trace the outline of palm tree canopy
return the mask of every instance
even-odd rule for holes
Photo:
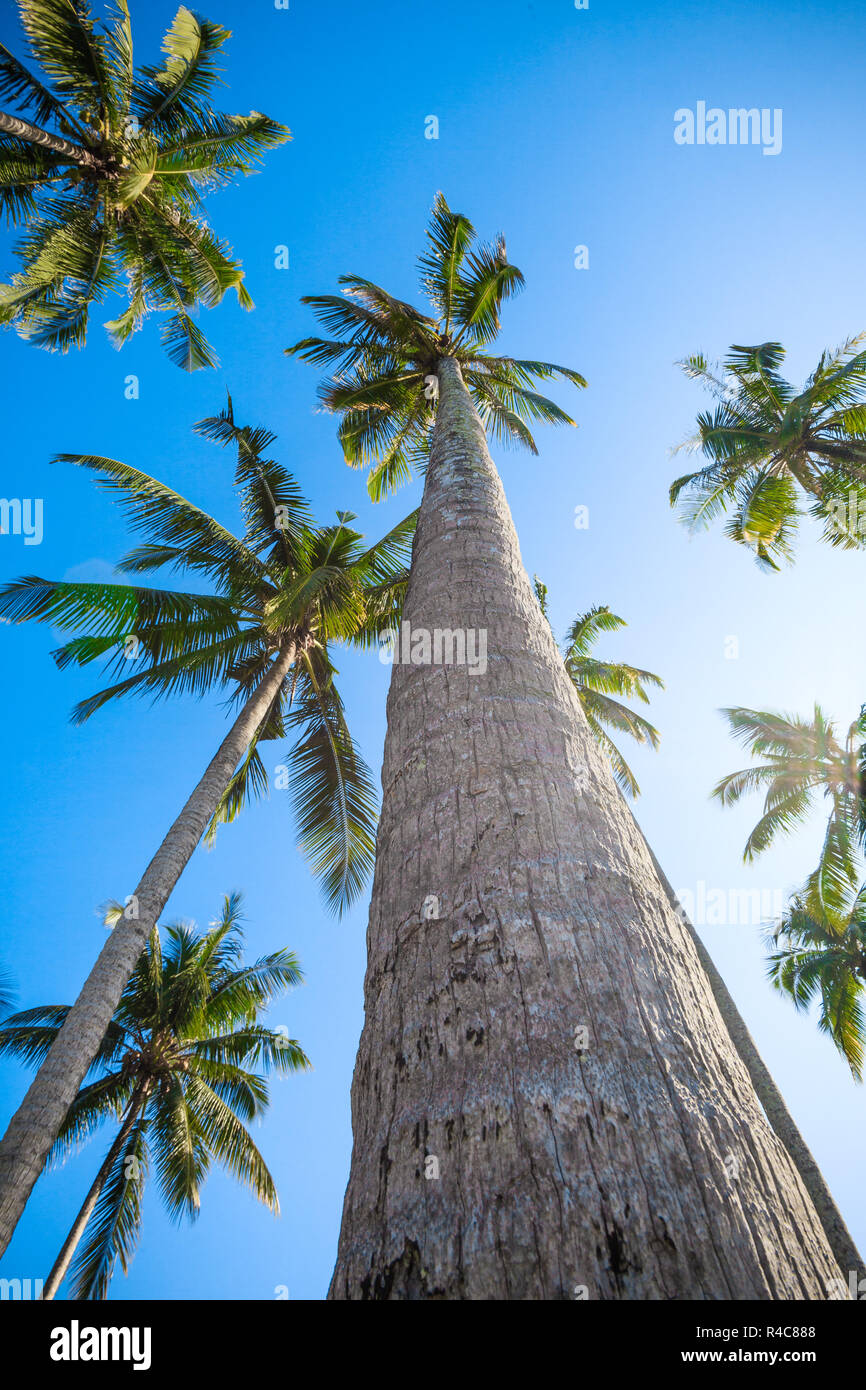
[[[778,343],[731,347],[721,368],[711,366],[701,353],[688,358],[681,364],[687,376],[701,381],[716,399],[715,409],[698,415],[698,433],[679,448],[702,451],[709,461],[703,468],[676,479],[670,489],[671,505],[679,504],[681,520],[694,532],[727,515],[726,536],[752,550],[761,568],[779,569],[778,561],[793,559],[793,542],[803,511],[801,499],[809,501],[808,513],[822,523],[822,539],[835,546],[860,549],[866,542],[866,532],[860,527],[858,498],[866,481],[866,352],[860,351],[862,336],[822,354],[817,366],[799,393],[779,372],[786,350]]]
[[[768,956],[768,976],[775,989],[793,1001],[796,1008],[805,1011],[817,1000],[819,1005],[818,1027],[829,1036],[847,1061],[856,1080],[862,1081],[866,1027],[862,1001],[866,967],[866,884],[858,890],[850,885],[832,910],[816,896],[813,885],[794,897],[777,926],[767,934]]]
[[[745,842],[744,858],[748,863],[769,847],[778,834],[791,832],[809,818],[817,791],[831,802],[827,829],[818,867],[809,880],[810,888],[825,911],[838,913],[843,910],[857,876],[857,845],[866,829],[861,767],[862,747],[866,733],[866,710],[849,727],[843,743],[839,739],[834,725],[816,702],[811,720],[772,711],[732,708],[721,711],[734,735],[759,762],[722,778],[711,794],[724,805],[733,805],[751,791],[765,791],[763,814]]]
[[[489,245],[480,243],[468,218],[451,211],[442,193],[437,195],[427,232],[428,246],[419,263],[421,285],[434,312],[426,314],[358,275],[341,275],[342,295],[304,296],[329,336],[305,338],[285,351],[333,372],[318,389],[324,408],[341,416],[339,435],[347,463],[358,468],[374,463],[367,485],[375,501],[405,482],[426,462],[435,414],[435,378],[440,360],[455,358],[483,422],[496,438],[537,452],[530,423],[575,424],[562,408],[534,389],[537,383],[560,377],[579,387],[587,384],[578,372],[546,362],[493,355],[487,350],[500,332],[500,306],[523,287],[523,274],[508,261],[503,237]]]
[[[0,318],[38,346],[59,351],[85,342],[90,304],[122,292],[128,305],[107,327],[119,347],[153,310],[164,314],[161,337],[171,360],[187,370],[213,366],[217,358],[191,314],[196,306],[214,307],[233,288],[243,308],[252,308],[241,266],[203,220],[204,195],[253,170],[264,153],[289,139],[289,129],[257,111],[245,116],[216,112],[211,104],[228,31],[181,6],[163,41],[163,62],[135,69],[128,0],[116,0],[111,18],[98,26],[85,0],[19,0],[19,10],[33,71],[0,44],[0,100],[27,114],[24,120],[0,113],[0,207],[9,222],[24,229],[15,250],[22,269],[0,291]]]
[[[262,742],[291,737],[285,776],[293,794],[301,848],[322,883],[329,906],[340,912],[362,892],[374,858],[376,799],[371,775],[349,732],[330,654],[332,641],[366,648],[399,622],[416,517],[413,512],[371,547],[351,525],[353,513],[338,513],[335,523],[317,528],[293,474],[264,454],[276,437],[265,429],[236,425],[230,396],[225,410],[195,427],[204,437],[237,448],[235,479],[245,529],[239,537],[157,479],[113,459],[65,453],[58,458],[90,470],[121,507],[144,541],[119,561],[119,571],[136,574],[167,568],[210,583],[211,593],[140,587],[127,584],[64,582],[27,575],[0,588],[0,614],[16,623],[36,619],[76,634],[53,654],[60,669],[102,660],[116,681],[76,705],[72,719],[81,724],[111,700],[134,694],[158,700],[173,694],[227,691],[230,704],[244,701],[288,643],[295,647],[295,662],[223,798],[208,834],[235,818],[247,801],[268,791],[268,776],[258,748]]]
[[[593,736],[609,757],[617,784],[628,795],[636,797],[641,793],[636,778],[607,731],[611,728],[627,734],[639,743],[649,743],[655,750],[659,743],[659,733],[646,719],[613,696],[620,696],[649,703],[648,686],[664,689],[664,680],[651,672],[625,664],[600,661],[591,653],[602,634],[619,630],[628,624],[605,605],[598,605],[578,616],[568,629],[563,654],[565,668],[574,686]],[[547,587],[535,575],[534,590],[543,614],[548,617]]]
[[[275,1213],[280,1209],[273,1179],[246,1126],[269,1107],[268,1072],[284,1075],[311,1065],[297,1041],[260,1023],[259,1015],[275,997],[304,979],[295,955],[283,949],[244,965],[242,900],[239,894],[226,895],[219,920],[203,935],[181,922],[153,931],[129,981],[100,1050],[49,1154],[55,1164],[86,1141],[109,1115],[119,1120],[133,1103],[138,1107],[133,1127],[116,1158],[93,1215],[92,1226],[75,1260],[75,1298],[104,1298],[117,1259],[126,1273],[137,1241],[145,1176],[154,1170],[168,1213],[176,1220],[198,1216],[202,1186],[215,1159]],[[47,1005],[23,1011],[8,1018],[0,1030],[0,1051],[34,1065],[44,1060],[69,1011],[67,1006]],[[125,910],[115,903],[106,912],[106,923],[111,926]]]

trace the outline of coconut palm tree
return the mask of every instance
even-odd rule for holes
[[[866,978],[866,884],[849,890],[845,904],[837,911],[821,903],[809,888],[793,897],[782,919],[766,936],[771,953],[768,960],[768,976],[775,989],[790,999],[798,1010],[807,1011],[817,999],[819,1005],[818,1028],[832,1039],[858,1081],[862,1080],[866,1029],[863,1005],[864,982]]]
[[[196,306],[214,307],[231,288],[244,308],[252,307],[240,264],[210,229],[203,217],[204,195],[254,170],[262,154],[289,139],[288,129],[257,111],[246,116],[218,113],[212,105],[222,51],[230,32],[181,6],[163,41],[163,62],[135,69],[128,0],[116,0],[111,19],[99,29],[86,0],[20,0],[18,5],[33,71],[0,44],[0,99],[24,114],[0,113],[0,210],[23,231],[15,249],[22,268],[0,291],[0,322],[14,325],[24,337],[41,347],[62,351],[85,342],[90,307],[112,293],[123,293],[127,307],[107,326],[114,344],[121,346],[151,311],[164,314],[161,336],[170,359],[185,370],[214,366],[217,359],[192,314]]]
[[[609,758],[617,783],[626,794],[636,798],[641,793],[637,780],[607,731],[609,727],[628,734],[639,743],[648,743],[656,750],[659,744],[659,733],[647,720],[612,696],[619,695],[649,703],[650,698],[646,686],[664,689],[663,680],[652,673],[620,663],[601,662],[591,654],[602,633],[615,631],[627,625],[624,619],[612,613],[607,605],[593,607],[577,617],[568,630],[563,655],[567,672],[574,685],[590,730]],[[547,608],[547,587],[534,575],[533,587],[543,613],[549,619]]]
[[[779,560],[793,559],[793,542],[804,507],[823,524],[822,539],[837,547],[862,548],[866,540],[866,352],[860,351],[862,334],[834,351],[825,351],[800,392],[779,373],[786,350],[778,343],[731,347],[721,368],[711,366],[701,353],[688,358],[681,364],[687,376],[699,380],[716,399],[715,409],[698,415],[698,434],[679,448],[702,451],[709,461],[703,468],[678,478],[669,489],[672,506],[679,502],[681,519],[694,532],[727,515],[726,536],[752,550],[760,567],[776,570]]]
[[[185,592],[128,585],[57,582],[29,576],[0,588],[0,614],[16,623],[36,619],[76,634],[54,654],[61,669],[103,660],[120,679],[78,704],[73,715],[79,724],[115,698],[224,691],[237,709],[232,725],[141,878],[48,1055],[0,1145],[0,1251],[8,1240],[153,926],[203,834],[234,818],[246,801],[268,789],[260,745],[289,736],[284,777],[293,793],[301,849],[321,881],[328,905],[339,912],[361,893],[372,864],[376,808],[372,781],[349,733],[329,651],[333,642],[372,645],[399,620],[414,514],[369,548],[351,525],[352,513],[338,513],[336,523],[316,528],[293,475],[265,453],[275,438],[268,430],[236,425],[230,397],[226,409],[196,426],[201,435],[238,450],[235,477],[245,528],[240,538],[163,483],[119,461],[91,455],[60,456],[96,475],[98,482],[122,507],[144,540],[119,563],[121,572],[137,574],[166,567],[208,582],[213,592]]]
[[[425,469],[434,426],[442,363],[454,363],[486,428],[499,440],[537,452],[529,422],[575,425],[573,420],[551,400],[532,389],[536,383],[559,377],[581,387],[586,380],[572,369],[545,362],[494,355],[486,350],[499,334],[501,305],[523,287],[523,274],[508,261],[502,235],[490,246],[477,244],[468,218],[452,213],[442,193],[437,194],[428,231],[428,250],[420,259],[421,285],[434,311],[431,317],[358,275],[341,275],[342,295],[304,296],[302,302],[311,305],[331,338],[307,337],[285,351],[313,364],[333,367],[333,375],[321,384],[320,397],[325,408],[340,415],[339,435],[347,462],[357,468],[373,465],[367,484],[374,501],[410,479],[414,469]]]
[[[866,734],[866,706],[848,728],[843,744],[837,736],[835,727],[816,702],[811,720],[776,712],[736,708],[722,710],[733,734],[761,762],[723,777],[711,793],[725,806],[735,805],[749,792],[765,791],[764,812],[747,839],[743,858],[748,863],[768,848],[779,834],[793,832],[813,811],[815,795],[821,791],[830,805],[827,828],[818,866],[808,880],[809,888],[824,911],[837,914],[844,911],[858,874],[858,847],[866,835],[866,786],[861,765]]]
[[[126,1274],[138,1239],[145,1183],[150,1170],[155,1170],[168,1213],[174,1219],[198,1217],[202,1189],[213,1160],[222,1164],[274,1213],[280,1209],[273,1179],[246,1126],[268,1110],[267,1071],[283,1075],[310,1066],[298,1042],[262,1024],[260,1014],[274,998],[303,979],[295,956],[285,949],[244,964],[242,897],[236,893],[224,897],[220,917],[205,934],[180,921],[160,929],[154,928],[127,984],[93,1064],[90,1079],[77,1094],[49,1155],[56,1163],[91,1137],[103,1122],[113,1116],[119,1127],[43,1289],[42,1299],[54,1299],[74,1258],[72,1298],[105,1298],[118,1259]],[[69,1006],[45,1005],[10,1016],[0,1030],[0,1052],[38,1063],[47,1056],[69,1012]],[[113,903],[106,914],[106,925],[114,926],[123,919],[123,905]],[[76,1257],[77,1246],[90,1227],[88,1237]]]
[[[485,434],[526,437],[524,415],[540,408],[525,378],[576,374],[541,363],[489,357],[503,299],[522,283],[503,246],[478,247],[471,224],[437,200],[423,270],[434,297],[435,320],[354,276],[343,281],[351,296],[312,300],[335,336],[298,345],[300,355],[338,369],[322,389],[323,402],[341,413],[341,437],[350,463],[372,462],[374,495],[418,460],[427,467],[402,622],[414,630],[485,634],[486,663],[393,663],[365,982],[365,1021],[352,1086],[353,1151],[331,1299],[617,1299],[838,1297],[838,1269],[822,1223],[767,1115],[721,1019],[695,947],[589,726],[520,558],[517,537]],[[749,1152],[733,1190],[724,1155]]]

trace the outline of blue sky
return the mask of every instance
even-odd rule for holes
[[[673,365],[686,353],[774,339],[787,345],[789,376],[801,381],[821,352],[865,328],[861,159],[866,33],[857,4],[595,1],[579,12],[569,0],[443,0],[431,11],[399,3],[291,0],[290,8],[216,0],[205,13],[231,29],[224,107],[263,110],[292,127],[294,142],[270,156],[264,172],[211,199],[211,222],[243,258],[257,310],[248,316],[228,301],[203,322],[222,359],[219,370],[188,377],[165,360],[152,322],[118,354],[100,326],[117,310],[96,307],[86,351],[51,357],[7,333],[0,337],[4,408],[3,496],[44,498],[44,542],[0,536],[0,576],[107,578],[130,541],[120,514],[81,471],[48,462],[57,451],[107,453],[155,474],[232,525],[231,458],[190,433],[231,388],[238,419],[275,430],[279,455],[301,478],[322,520],[347,507],[373,537],[418,503],[418,485],[373,508],[361,477],[343,465],[330,418],[316,412],[315,371],[281,354],[313,326],[300,294],[331,291],[340,272],[358,272],[411,299],[427,211],[438,188],[488,237],[501,230],[528,286],[505,313],[502,350],[568,363],[588,377],[588,391],[558,390],[580,430],[541,431],[539,458],[496,450],[527,567],[547,582],[556,629],[592,603],[609,603],[630,625],[601,650],[661,673],[668,686],[649,711],[664,736],[659,754],[625,749],[644,789],[636,814],[675,888],[788,890],[812,867],[823,819],[747,868],[740,855],[757,806],[724,812],[707,799],[712,784],[743,761],[716,711],[734,703],[808,712],[816,699],[844,726],[863,702],[862,557],[823,549],[805,528],[796,567],[769,578],[718,532],[689,540],[666,504],[668,482],[686,467],[668,451],[688,434],[705,398]],[[349,1086],[361,1023],[366,901],[338,922],[328,916],[296,850],[286,795],[276,792],[194,857],[164,916],[208,923],[226,890],[245,892],[251,955],[287,945],[300,954],[308,982],[271,1011],[313,1058],[313,1072],[273,1084],[273,1108],[256,1135],[281,1192],[279,1220],[215,1171],[194,1227],[172,1227],[150,1189],[141,1243],[128,1277],[115,1276],[112,1298],[324,1297],[332,1267],[350,1151]],[[128,893],[210,756],[225,724],[218,702],[118,703],[78,730],[67,723],[72,704],[97,686],[98,673],[57,672],[47,629],[3,626],[3,955],[18,979],[18,1006],[71,1001],[103,941],[97,904]],[[830,1044],[765,986],[758,928],[728,925],[701,930],[862,1248],[866,1246],[862,1161],[864,1098]],[[46,1275],[108,1142],[107,1133],[38,1185],[0,1269],[5,1277]],[[783,150],[674,144],[674,111],[697,104],[783,110]],[[340,657],[342,689],[357,736],[378,773],[388,672],[372,654]],[[138,61],[152,61],[175,7],[132,0]],[[19,1103],[26,1076],[9,1060],[0,1066],[0,1124]],[[0,39],[21,51],[9,4]],[[11,236],[0,236],[0,270],[11,271]],[[589,269],[574,269],[575,246],[589,247]],[[439,117],[439,140],[425,139],[427,116]],[[589,507],[589,529],[573,526],[578,505]],[[124,398],[128,375],[139,377],[139,399]],[[275,248],[285,245],[291,266],[275,269]]]

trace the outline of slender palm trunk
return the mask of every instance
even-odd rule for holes
[[[9,135],[46,149],[82,167],[97,167],[98,161],[90,151],[63,138],[55,135],[27,121],[13,115],[0,111],[0,133]]]
[[[116,1160],[123,1148],[146,1099],[149,1087],[146,1079],[137,1086],[131,1099],[121,1127],[102,1164],[44,1285],[42,1296],[43,1301],[53,1300],[64,1278],[82,1236]]]
[[[114,1014],[124,988],[147,939],[182,872],[191,857],[234,772],[294,661],[295,646],[285,645],[240,712],[237,719],[145,871],[122,918],[113,929],[53,1045],[0,1143],[0,1255],[5,1250],[50,1148]]]
[[[487,667],[429,662],[395,665],[389,696],[382,811],[369,924],[364,1026],[352,1088],[354,1146],[331,1299],[779,1299],[843,1297],[836,1265],[816,1211],[766,1117],[718,1011],[690,934],[673,909],[643,841],[590,731],[520,560],[516,534],[479,419],[453,359],[439,363],[440,399],[404,614],[413,631],[486,632]]]

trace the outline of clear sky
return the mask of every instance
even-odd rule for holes
[[[229,301],[202,324],[222,358],[219,370],[187,377],[163,357],[153,322],[117,354],[101,326],[117,309],[96,307],[86,351],[51,357],[6,332],[0,339],[4,407],[3,496],[44,498],[44,541],[0,536],[0,575],[107,579],[130,541],[120,513],[82,471],[47,462],[56,451],[107,453],[153,473],[234,526],[230,457],[190,433],[231,388],[238,419],[277,431],[279,456],[299,475],[324,522],[337,507],[355,510],[367,535],[381,534],[420,499],[417,485],[375,508],[339,455],[333,419],[316,412],[314,369],[282,356],[282,348],[314,329],[299,295],[333,290],[338,273],[359,272],[406,298],[418,298],[415,262],[437,188],[488,237],[501,230],[528,286],[505,313],[502,350],[567,363],[588,377],[588,391],[557,390],[580,430],[541,430],[539,458],[496,450],[528,569],[545,579],[558,632],[591,603],[609,603],[630,625],[600,651],[661,673],[668,687],[648,711],[664,737],[659,754],[624,749],[644,789],[636,814],[675,888],[788,890],[813,867],[823,817],[747,869],[740,856],[757,804],[725,812],[707,798],[714,781],[743,762],[716,710],[737,703],[807,712],[816,698],[844,726],[864,700],[863,556],[822,549],[805,529],[796,567],[769,578],[718,532],[689,540],[666,504],[669,481],[687,466],[669,456],[707,400],[673,365],[686,353],[775,339],[787,345],[789,375],[802,381],[822,350],[866,328],[862,159],[866,28],[855,0],[594,1],[583,11],[567,0],[443,0],[431,9],[395,0],[291,0],[287,11],[260,0],[212,0],[206,15],[230,28],[225,108],[264,111],[292,127],[294,142],[270,156],[263,173],[210,200],[211,222],[243,258],[257,310],[247,316]],[[190,863],[164,915],[208,923],[227,889],[246,893],[250,955],[288,945],[300,954],[308,982],[271,1011],[308,1050],[314,1071],[273,1084],[273,1109],[255,1135],[277,1180],[283,1214],[276,1220],[218,1170],[209,1180],[196,1226],[171,1226],[152,1187],[145,1201],[143,1236],[129,1276],[115,1275],[111,1297],[271,1299],[284,1286],[292,1298],[323,1298],[332,1268],[350,1152],[349,1085],[361,1023],[367,901],[338,922],[328,916],[295,848],[289,804],[277,791]],[[72,704],[98,686],[98,671],[58,673],[49,655],[52,633],[37,626],[3,627],[2,953],[18,980],[18,1007],[72,1001],[103,940],[97,904],[130,891],[223,733],[219,702],[117,703],[77,730],[67,723]],[[864,1097],[830,1043],[765,985],[758,927],[733,924],[700,928],[858,1241],[865,1248]],[[41,1178],[0,1270],[7,1277],[46,1276],[109,1141],[106,1131],[59,1171]],[[782,151],[674,143],[674,111],[697,105],[782,109]],[[340,658],[342,690],[357,736],[378,773],[388,672],[373,655]],[[152,61],[175,8],[163,0],[132,0],[138,61]],[[15,1062],[0,1065],[0,1125],[20,1101],[27,1077]],[[0,38],[20,51],[12,4],[6,0]],[[12,270],[10,234],[0,233],[0,270]],[[589,269],[575,269],[575,246],[589,247]],[[139,376],[139,400],[124,398],[128,375]],[[578,505],[589,506],[589,529],[573,526]],[[427,116],[438,116],[439,140],[425,139]],[[289,247],[290,268],[275,269],[277,247]]]

